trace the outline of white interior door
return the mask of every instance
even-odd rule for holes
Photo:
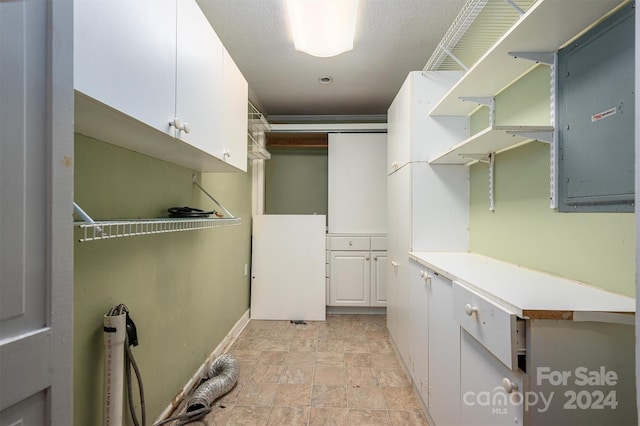
[[[290,320],[326,320],[325,268],[326,224],[325,215],[255,215],[253,220],[252,276],[251,285],[251,319]]]
[[[72,5],[70,1],[53,2],[45,0],[0,1],[0,310],[0,425],[72,425],[72,204],[73,166]]]

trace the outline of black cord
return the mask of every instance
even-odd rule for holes
[[[140,396],[141,413],[142,421],[142,426],[146,426],[146,411],[144,393],[143,384],[141,374],[130,347],[129,344],[128,335],[125,339],[125,370],[127,382],[127,389],[129,406],[132,418],[135,426],[140,426],[135,409],[133,398],[132,386],[131,367],[133,367],[138,384]]]

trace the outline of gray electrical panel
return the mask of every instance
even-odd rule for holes
[[[558,52],[558,69],[559,211],[589,211],[634,212],[634,130],[635,110],[634,87],[635,83],[634,44],[634,3],[632,2],[567,47]]]

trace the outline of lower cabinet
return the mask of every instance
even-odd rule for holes
[[[328,236],[328,289],[328,306],[361,307],[386,307],[386,237],[354,235]]]
[[[453,315],[452,282],[411,260],[409,273],[410,277],[409,284],[410,302],[409,306],[410,342],[410,363],[408,367],[413,378],[415,388],[422,399],[423,405],[427,407],[432,421],[437,425],[460,425],[460,406],[459,402],[460,386],[460,328]]]
[[[407,346],[398,345],[397,332],[391,334],[424,408],[430,425],[440,426],[561,425],[575,424],[586,425],[637,425],[635,390],[634,328],[631,321],[624,318],[611,321],[605,316],[596,315],[587,320],[574,319],[559,319],[542,311],[525,316],[516,314],[513,309],[491,294],[481,293],[478,287],[437,273],[429,267],[411,259],[408,266],[408,294],[405,309],[398,309],[392,297],[388,315],[402,319],[406,313]]]

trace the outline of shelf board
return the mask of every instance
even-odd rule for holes
[[[626,2],[626,0],[539,0],[475,63],[430,112],[431,116],[468,115],[478,106],[475,102],[461,101],[460,97],[492,97],[533,67],[536,64],[528,60],[518,59],[509,56],[509,52],[554,52],[616,8]]]
[[[241,224],[241,218],[161,218],[157,219],[115,220],[96,221],[92,223],[80,221],[81,222],[74,222],[74,226],[80,229],[82,234],[78,241],[82,242],[145,235],[216,228]]]
[[[478,160],[479,158],[486,157],[491,153],[497,153],[520,144],[529,140],[536,140],[530,135],[539,132],[545,135],[553,131],[553,126],[492,126],[474,135],[442,154],[430,160],[429,164],[456,164],[463,165]],[[520,135],[519,133],[527,133],[527,136]]]

